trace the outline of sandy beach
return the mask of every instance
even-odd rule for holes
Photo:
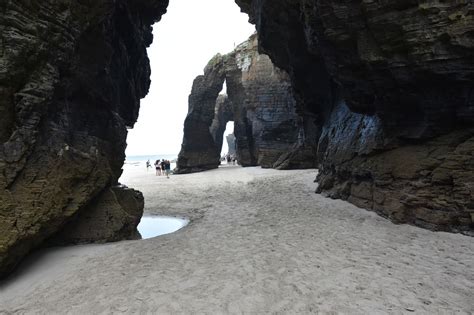
[[[66,314],[150,313],[171,314],[269,313],[282,314],[310,313],[377,314],[472,314],[474,310],[474,239],[463,235],[429,231],[407,225],[396,225],[372,213],[342,201],[328,199],[314,193],[316,170],[277,171],[273,169],[225,167],[203,173],[158,177],[140,166],[126,165],[122,183],[142,191],[146,199],[145,213],[189,218],[191,223],[177,232],[145,240],[50,249],[32,255],[13,277],[0,284],[0,314],[19,313]]]

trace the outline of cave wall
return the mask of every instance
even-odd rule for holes
[[[104,0],[89,1],[55,0],[32,1],[22,0],[7,0],[0,3],[0,62],[2,66],[0,73],[0,231],[0,276],[5,275],[30,250],[59,231],[73,219],[82,218],[81,213],[98,210],[96,201],[101,199],[101,194],[109,195],[121,174],[126,144],[127,127],[132,127],[137,119],[140,99],[148,93],[150,70],[146,49],[152,42],[152,24],[161,18],[167,7],[167,0],[108,1]],[[110,215],[123,216],[123,205],[117,197],[113,207],[104,210]],[[128,232],[121,231],[123,237],[135,233],[142,209],[138,209]],[[123,195],[120,187],[114,187],[117,196]],[[135,195],[139,207],[141,196]]]
[[[314,119],[313,115],[297,115],[296,104],[288,74],[274,66],[268,57],[257,52],[258,40],[256,35],[252,35],[249,40],[236,47],[234,51],[224,56],[216,55],[205,68],[204,74],[195,79],[189,101],[189,109],[185,122],[182,148],[178,158],[176,173],[186,173],[218,168],[224,132],[227,122],[234,121],[234,129],[237,159],[240,165],[285,168],[314,167],[316,142]],[[227,88],[227,95],[219,95],[225,80]],[[307,132],[314,136],[306,136]]]
[[[474,4],[469,1],[422,1],[408,0],[398,1],[258,0],[235,0],[256,26],[259,36],[259,51],[269,55],[275,65],[289,72],[299,111],[314,113],[319,128],[317,160],[320,171],[318,177],[319,186],[317,191],[334,198],[342,198],[367,209],[371,209],[397,222],[406,222],[437,230],[472,232],[474,215],[474,79]]]

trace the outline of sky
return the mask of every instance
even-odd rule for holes
[[[218,53],[225,54],[233,50],[235,46],[246,40],[255,30],[254,26],[248,23],[248,16],[240,11],[234,0],[171,0],[167,12],[153,28],[154,41],[148,50],[151,66],[151,86],[148,96],[141,101],[141,106],[138,120],[133,129],[129,130],[126,153],[127,156],[141,155],[178,154],[181,147],[183,132],[183,124],[188,110],[188,99],[194,78],[203,73],[203,69],[211,58]]]

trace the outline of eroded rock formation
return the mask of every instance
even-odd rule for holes
[[[319,187],[318,191],[334,198],[342,198],[367,209],[371,209],[397,222],[407,222],[433,229],[455,231],[473,231],[474,212],[474,4],[469,1],[390,1],[262,0],[235,0],[248,15],[259,33],[259,49],[270,56],[275,65],[289,72],[299,109],[313,113],[321,130],[318,142]]]
[[[315,160],[316,134],[312,116],[306,116],[305,112],[296,113],[295,99],[292,91],[288,74],[274,66],[268,57],[257,52],[258,40],[254,34],[249,40],[240,45],[232,52],[223,56],[217,55],[209,62],[204,71],[204,75],[199,76],[195,79],[189,99],[189,108],[184,127],[184,137],[181,151],[178,159],[176,173],[185,173],[206,170],[218,167],[224,132],[227,122],[234,121],[234,126],[237,160],[242,166],[254,166],[286,168],[314,167]],[[227,88],[227,95],[219,95],[225,81]]]
[[[94,198],[87,206],[87,211],[78,212],[58,233],[47,241],[55,245],[70,244],[76,244],[106,242],[110,242],[128,239],[140,239],[140,235],[136,228],[143,214],[144,200],[142,193],[133,189],[122,186],[114,186],[101,193],[98,197]]]
[[[45,0],[39,1],[8,0],[0,2],[0,65],[0,277],[6,274],[27,252],[63,228],[70,220],[87,217],[91,211],[96,215],[102,211],[124,225],[113,228],[121,235],[107,235],[106,239],[129,237],[136,232],[137,219],[121,220],[130,209],[125,209],[127,202],[121,201],[122,193],[110,190],[120,178],[126,144],[127,127],[133,126],[137,118],[140,98],[146,96],[150,82],[150,70],[146,49],[152,41],[151,25],[159,19],[166,9],[168,0],[106,1]],[[113,206],[102,209],[100,200],[109,200],[112,194],[116,200]],[[141,195],[134,195],[138,208],[143,201]],[[91,233],[89,241],[103,240],[100,234],[96,240]],[[142,209],[135,209],[135,219]]]
[[[236,0],[258,29],[260,52],[269,55],[276,67],[263,55],[257,54],[255,38],[226,56],[216,56],[194,83],[178,167],[184,172],[217,167],[222,138],[219,134],[231,108],[234,122],[239,161],[243,164],[283,168],[313,166],[314,144],[318,144],[317,160],[320,170],[318,191],[376,211],[398,222],[408,222],[435,229],[472,232],[474,215],[474,38],[473,5],[471,1],[404,1],[254,0]],[[150,70],[145,48],[152,42],[151,26],[165,11],[167,0],[45,0],[41,1],[5,0],[0,3],[0,277],[4,275],[29,251],[48,237],[68,234],[62,228],[68,226],[72,241],[84,241],[81,223],[114,215],[112,232],[98,233],[97,239],[113,239],[134,233],[143,202],[139,194],[132,192],[122,193],[116,190],[124,158],[126,131],[136,120],[140,100],[148,91]],[[216,101],[225,79],[229,96]]]

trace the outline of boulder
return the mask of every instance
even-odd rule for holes
[[[124,240],[141,239],[137,227],[143,214],[144,200],[142,193],[124,186],[115,186],[108,189],[93,200],[90,203],[85,210],[79,213],[55,235],[48,242],[63,245],[68,244],[100,243]]]

